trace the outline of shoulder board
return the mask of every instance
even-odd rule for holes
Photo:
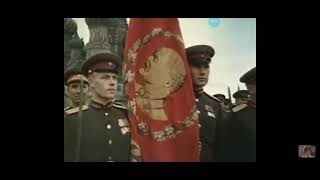
[[[79,112],[79,107],[74,107],[76,108],[69,109],[64,112],[68,115]],[[86,110],[89,109],[88,106],[82,106],[82,110]]]
[[[69,106],[65,108],[64,109],[65,112],[67,110],[73,107]]]
[[[113,103],[113,107],[114,107],[122,109],[126,109],[128,108],[124,105],[119,103]]]
[[[241,104],[237,106],[232,109],[233,112],[237,112],[243,109],[249,105],[246,104]]]
[[[205,92],[204,93],[204,94],[212,99],[213,99],[219,102],[220,104],[221,102],[218,98],[211,96]]]

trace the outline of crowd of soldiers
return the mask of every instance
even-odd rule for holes
[[[75,69],[67,70],[65,74],[65,82],[67,93],[72,102],[72,106],[65,108],[64,113],[65,117],[64,122],[64,162],[117,162],[130,161],[132,154],[130,147],[130,130],[126,105],[120,104],[115,101],[117,81],[121,59],[118,55],[111,53],[101,53],[88,58],[84,63],[80,69]],[[186,49],[187,57],[191,70],[194,94],[199,117],[200,135],[200,144],[201,148],[200,157],[201,162],[233,161],[256,162],[256,69],[255,67],[241,77],[240,82],[245,83],[248,90],[241,90],[233,94],[236,101],[234,105],[223,94],[215,94],[213,97],[202,90],[208,84],[210,64],[215,52],[211,46],[205,45],[196,45]],[[86,100],[89,90],[91,94],[90,101]]]

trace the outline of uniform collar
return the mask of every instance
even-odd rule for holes
[[[78,107],[80,106],[74,104],[73,102],[71,105],[64,108],[64,110],[66,110]]]
[[[196,98],[199,98],[202,94],[203,96],[204,90],[203,92],[203,88],[199,88],[201,89],[194,90],[194,94]]]
[[[93,100],[92,99],[89,105],[91,107],[98,110],[107,110],[111,108],[114,101],[113,100],[108,102],[108,103],[104,105],[100,103]]]
[[[253,101],[248,101],[247,105],[255,109],[256,109],[256,103],[252,102]]]
[[[72,103],[71,107],[79,107],[79,103]]]

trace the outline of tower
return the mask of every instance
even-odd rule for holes
[[[117,54],[121,57],[120,70],[122,69],[122,64],[124,56],[124,51],[126,39],[126,35],[128,30],[128,25],[125,18],[85,18],[85,21],[88,26],[90,35],[89,42],[85,45],[86,55],[86,59],[96,54],[106,52],[112,52]],[[117,97],[115,97],[119,100],[123,100],[123,85],[121,77],[121,70],[118,78]]]

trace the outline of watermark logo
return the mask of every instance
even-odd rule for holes
[[[316,146],[312,145],[299,145],[299,153],[298,151],[299,155],[299,158],[315,158],[316,152]]]
[[[215,28],[220,26],[221,21],[220,18],[210,18],[209,17],[208,22],[211,27],[215,27]]]

